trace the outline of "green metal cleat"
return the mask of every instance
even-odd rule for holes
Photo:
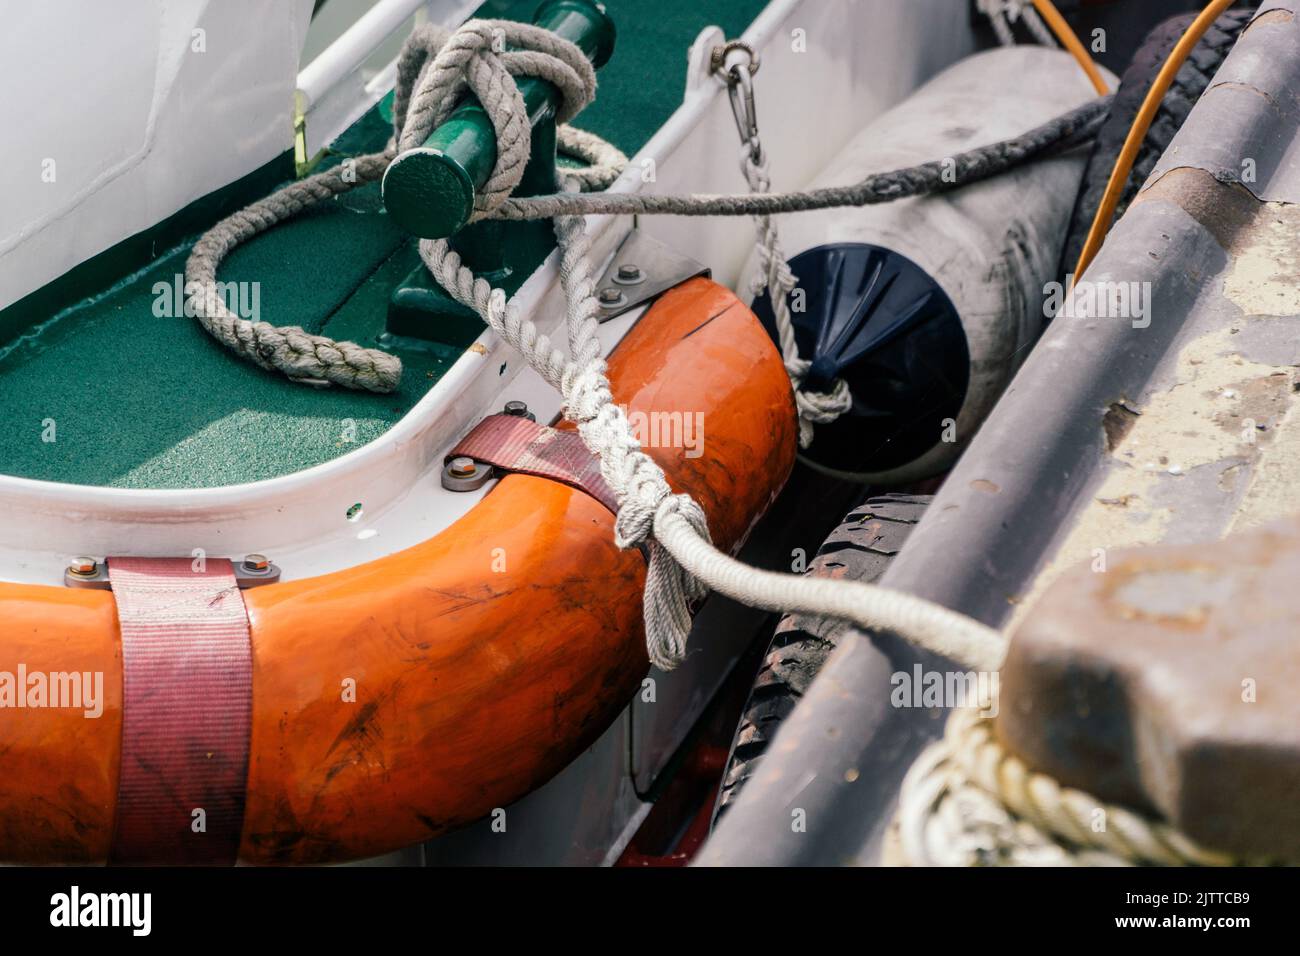
[[[382,185],[384,203],[394,221],[411,233],[424,238],[446,238],[454,235],[466,225],[472,213],[477,192],[487,182],[497,158],[495,135],[489,116],[472,93],[419,147],[399,154],[384,174]],[[534,23],[577,45],[598,69],[612,56],[616,29],[601,5],[590,0],[547,0],[534,15]],[[534,77],[522,77],[517,84],[533,127],[533,148],[525,179],[520,185],[521,195],[526,184],[550,191],[554,186],[554,121],[561,94],[552,84]]]
[[[497,160],[495,133],[489,118],[475,96],[470,94],[420,147],[399,154],[386,171],[381,186],[385,208],[399,226],[422,238],[448,238],[466,265],[511,295],[550,253],[556,243],[550,221],[516,222],[483,221],[469,224],[478,190],[486,183]],[[418,338],[464,347],[470,345],[484,327],[479,317],[449,297],[422,268],[413,271],[391,295],[386,326],[390,336]],[[560,90],[544,80],[526,76],[517,83],[532,125],[530,156],[516,194],[522,196],[546,194],[556,191],[556,113],[561,101]],[[612,56],[616,31],[602,4],[587,0],[546,0],[534,15],[534,23],[576,44],[598,69]]]

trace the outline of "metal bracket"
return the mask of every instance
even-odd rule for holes
[[[67,587],[83,589],[111,590],[107,559],[88,561],[80,558],[64,570],[64,583]],[[248,559],[231,559],[232,568],[237,584],[241,590],[278,582],[281,577],[281,568],[275,564],[265,560],[265,568],[258,569],[248,563]],[[79,562],[84,562],[79,566],[93,565],[93,569],[86,571],[76,570]]]
[[[596,285],[600,312],[599,321],[604,322],[653,300],[664,292],[694,277],[711,275],[711,270],[701,263],[677,252],[658,240],[651,238],[638,228],[634,228],[623,241]]]

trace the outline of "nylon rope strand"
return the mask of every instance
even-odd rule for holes
[[[756,298],[766,287],[772,306],[774,322],[785,367],[791,381],[799,417],[799,445],[807,449],[813,442],[815,425],[831,423],[852,408],[852,396],[846,382],[837,376],[829,393],[803,387],[812,362],[800,356],[789,303],[790,296],[798,284],[780,244],[778,228],[770,215],[754,216],[758,238],[756,249],[759,265],[752,292]],[[764,152],[755,132],[752,142],[742,146],[741,169],[753,194],[770,194],[771,181]]]
[[[991,177],[1030,160],[1042,158],[1091,141],[1106,117],[1113,95],[1096,98],[1019,136],[966,151],[946,160],[870,175],[858,183],[786,193],[669,195],[609,192],[582,194],[560,193],[547,196],[511,197],[496,208],[488,218],[519,221],[567,215],[600,215],[757,216],[876,204],[912,197],[951,191]]]

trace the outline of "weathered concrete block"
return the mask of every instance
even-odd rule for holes
[[[1300,860],[1300,519],[1194,546],[1160,546],[1110,552],[1105,572],[1083,566],[1066,573],[1047,590],[1013,637],[1001,680],[1001,710],[996,729],[1002,744],[1034,768],[1103,799],[1164,817],[1206,847],[1244,856]]]

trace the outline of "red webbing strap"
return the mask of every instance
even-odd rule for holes
[[[229,559],[206,559],[204,570],[195,570],[190,558],[124,558],[108,560],[108,571],[121,627],[124,689],[121,762],[115,836],[109,862],[120,864],[234,864],[242,827],[251,716],[252,666],[249,622]]]
[[[462,456],[488,463],[503,471],[522,473],[556,480],[582,491],[599,501],[612,512],[617,513],[617,504],[614,494],[601,475],[598,461],[576,432],[558,430],[544,426],[520,416],[497,414],[484,419],[450,452],[449,459]]]

